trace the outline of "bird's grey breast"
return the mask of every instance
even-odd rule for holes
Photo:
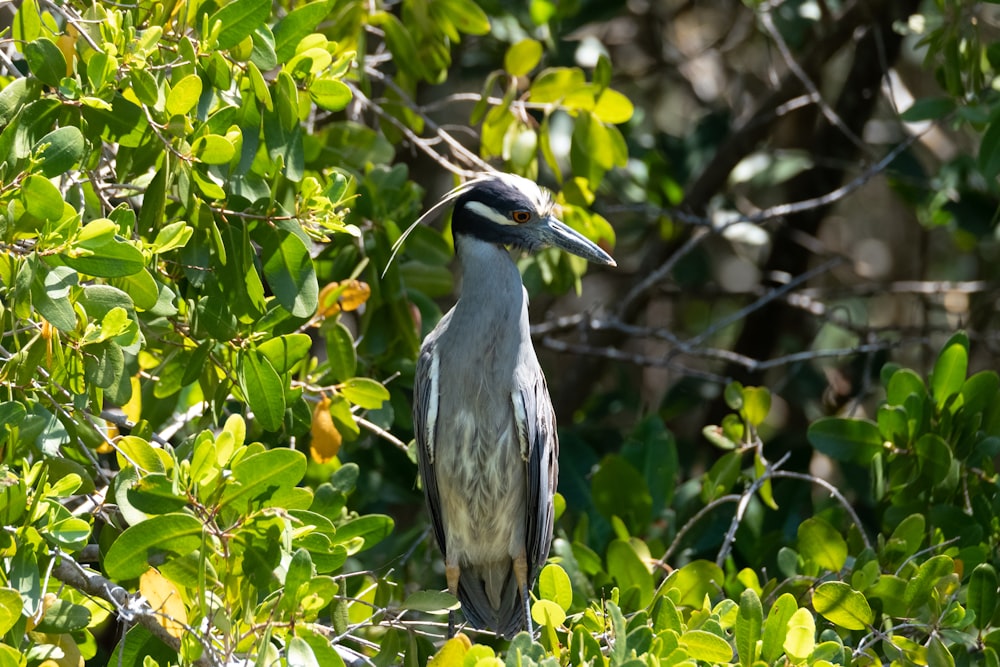
[[[537,365],[528,330],[526,302],[522,291],[518,300],[505,300],[506,308],[464,309],[461,301],[448,316],[435,342],[440,378],[435,444],[435,469],[448,472],[437,476],[446,521],[452,524],[448,539],[464,542],[452,546],[470,556],[479,547],[485,548],[490,541],[502,542],[504,546],[523,542],[523,528],[497,523],[523,515],[526,492],[525,467],[512,398],[527,366]],[[496,507],[505,507],[509,511],[497,513]]]

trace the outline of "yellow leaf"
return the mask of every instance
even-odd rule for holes
[[[157,570],[150,568],[140,577],[139,586],[139,591],[156,613],[158,621],[170,635],[178,639],[183,637],[187,623],[186,609],[179,592],[174,584],[160,574]]]
[[[466,635],[459,633],[454,637],[445,642],[441,649],[427,662],[427,667],[461,667],[464,663],[464,657],[471,647],[471,641]]]
[[[67,65],[66,76],[70,78],[73,74],[73,64],[75,56],[75,49],[76,39],[74,35],[75,29],[70,28],[67,33],[60,36],[57,41],[57,46],[64,56]]]
[[[334,424],[329,408],[332,400],[324,396],[317,404],[312,417],[310,453],[314,461],[318,463],[325,463],[336,457],[342,444],[342,437]]]
[[[323,288],[319,295],[319,313],[325,317],[334,315],[340,312],[348,312],[356,310],[367,301],[371,294],[371,288],[367,283],[357,280],[351,280],[330,283]]]
[[[140,381],[138,376],[134,376],[130,378],[131,390],[131,397],[128,402],[121,406],[122,411],[130,422],[135,423],[141,419],[142,413],[142,394]]]

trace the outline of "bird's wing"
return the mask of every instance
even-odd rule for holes
[[[414,386],[413,417],[419,471],[436,539],[442,552],[447,556],[444,529],[441,514],[441,507],[434,465],[436,427],[438,415],[440,390],[439,381],[439,366],[437,345],[432,341],[427,341],[422,348],[417,362]]]
[[[548,557],[553,531],[553,495],[556,489],[558,473],[558,442],[555,416],[544,377],[540,375],[530,386],[522,387],[520,391],[523,410],[514,410],[518,420],[523,420],[523,427],[519,424],[518,432],[526,436],[527,448],[525,459],[527,484],[526,523],[526,554],[530,569],[529,579],[533,579]]]

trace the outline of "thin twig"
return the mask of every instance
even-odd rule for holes
[[[751,500],[761,487],[773,477],[773,473],[779,469],[791,456],[791,452],[786,452],[779,460],[772,464],[768,463],[763,474],[753,480],[752,484],[744,491],[738,503],[737,508],[716,558],[716,565],[722,567],[728,557],[734,543],[737,530],[742,521]]]
[[[857,527],[866,548],[871,550],[873,546],[858,515],[852,506],[838,489],[832,484],[826,480],[809,474],[790,471],[778,470],[780,471],[774,471],[773,476],[803,480],[824,487],[844,508],[850,516],[853,522]]]

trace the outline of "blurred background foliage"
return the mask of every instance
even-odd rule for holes
[[[957,629],[944,651],[976,650],[990,624],[970,625],[917,589],[899,603],[868,567],[899,578],[933,554],[966,563],[961,585],[995,557],[996,375],[973,375],[996,368],[1000,146],[998,4],[965,0],[861,0],[556,2],[176,0],[119,4],[25,0],[0,5],[0,319],[0,433],[5,479],[4,587],[23,601],[4,628],[7,664],[39,664],[72,643],[97,665],[128,643],[106,617],[125,608],[113,595],[81,623],[63,618],[90,603],[63,591],[64,607],[44,596],[60,590],[47,574],[68,555],[130,591],[137,586],[116,539],[138,549],[156,526],[179,563],[194,552],[223,586],[219,603],[232,620],[209,647],[153,622],[147,629],[170,647],[160,664],[267,653],[248,638],[270,614],[327,623],[334,638],[389,663],[426,660],[441,627],[405,616],[447,608],[447,601],[410,596],[443,587],[443,568],[430,540],[411,449],[410,399],[416,349],[454,297],[448,222],[415,229],[394,260],[391,246],[407,226],[459,179],[491,167],[532,177],[555,192],[566,221],[612,251],[620,267],[585,272],[584,262],[550,250],[520,261],[561,433],[560,516],[553,553],[572,581],[571,603],[552,581],[539,596],[570,611],[588,631],[626,631],[610,610],[589,626],[588,603],[613,599],[638,629],[651,617],[652,632],[705,632],[740,646],[724,607],[699,611],[698,591],[754,610],[742,592],[753,589],[769,611],[782,591],[803,595],[823,571],[837,572],[891,618],[923,613]],[[328,656],[317,638],[291,625],[269,627],[278,660]],[[276,467],[270,499],[233,503],[266,486],[243,460],[285,447],[303,454]],[[193,591],[204,585],[176,564],[163,575],[183,590],[190,626],[218,623]],[[944,641],[924,630],[879,649],[920,663]],[[863,658],[868,647],[856,624],[834,614],[826,628]],[[269,606],[302,572],[331,577],[328,583]],[[684,626],[669,624],[659,580],[671,571]],[[184,540],[192,515],[211,527],[212,544],[196,548]],[[554,642],[594,648],[567,625],[542,641],[552,658]],[[55,573],[78,592],[101,598],[99,579],[73,580],[73,568]],[[225,558],[232,523],[250,527],[235,562]],[[681,659],[727,650],[691,634]],[[290,535],[278,554],[263,548],[270,522]],[[827,659],[807,647],[779,643],[789,661]],[[972,545],[952,543],[970,515],[978,531]],[[934,560],[927,579],[948,582],[954,571]],[[851,559],[816,555],[815,542]],[[640,631],[631,650],[650,652]],[[295,526],[324,535],[311,542]]]

